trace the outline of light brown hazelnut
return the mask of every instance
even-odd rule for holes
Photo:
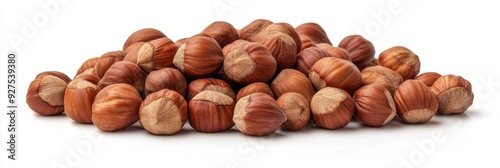
[[[359,35],[351,35],[346,37],[339,43],[338,47],[343,48],[350,54],[352,62],[360,69],[363,69],[359,67],[371,61],[372,61],[375,55],[375,49],[372,43],[368,40]]]
[[[95,65],[99,59],[99,57],[95,57],[93,58],[87,59],[80,67],[77,71],[74,78],[79,75],[83,73],[83,72],[87,70],[95,67]]]
[[[61,114],[64,110],[64,93],[66,89],[67,85],[71,80],[68,76],[63,73],[56,71],[46,71],[37,75],[34,80],[30,84],[26,96],[26,102],[31,109],[35,112],[41,115],[47,116],[51,116]]]
[[[167,67],[174,67],[173,60],[178,48],[169,38],[164,37],[160,38],[144,43],[139,49],[137,55],[137,62],[136,60],[137,65],[141,67],[144,71],[149,72]]]
[[[140,92],[144,91],[144,87],[146,76],[146,74],[140,67],[133,63],[126,61],[121,61],[114,63],[108,70],[102,78],[99,83],[99,85],[106,87],[112,84],[121,83],[125,83],[130,85],[137,89]]]
[[[295,92],[287,92],[279,97],[277,100],[277,104],[281,107],[284,112],[287,119],[283,124],[281,128],[285,130],[296,131],[304,128],[310,119],[310,112],[309,101],[304,97],[302,95]]]
[[[65,91],[64,100],[64,110],[67,116],[73,120],[78,123],[92,123],[92,105],[97,94],[102,88],[102,86],[98,85],[100,79],[96,76],[92,74],[84,74],[75,79],[69,83],[68,83],[67,87]]]
[[[277,131],[280,127],[286,120],[286,116],[283,111],[272,97],[264,93],[257,92],[246,96],[240,99],[236,104],[234,111],[233,120],[237,128],[243,133],[248,135],[259,136],[263,136],[271,134]]]
[[[240,84],[248,84],[256,82],[267,82],[271,80],[274,75],[276,71],[277,64],[270,51],[263,45],[259,43],[254,42],[246,45],[240,48],[235,48],[228,53],[225,57],[223,65],[224,71],[227,76],[232,80]]]
[[[317,44],[320,43],[326,43],[331,45],[332,44],[328,38],[327,34],[325,31],[319,24],[310,22],[311,23],[305,23],[298,26],[295,29],[298,34],[304,35],[310,38],[313,42]]]
[[[152,134],[159,135],[170,135],[178,133],[182,128],[186,122],[188,113],[187,103],[183,97],[183,96],[172,90],[164,89],[159,91],[149,94],[142,103],[139,109],[139,120],[143,128]]]
[[[311,67],[309,74],[309,78],[318,91],[319,90],[325,87],[334,87],[338,88],[343,89],[349,93],[352,93],[360,87],[362,81],[360,72],[352,62],[345,60],[337,58],[331,57],[327,57],[319,60]]]
[[[405,80],[397,89],[394,95],[394,98],[397,109],[398,116],[402,121],[407,123],[418,124],[427,123],[436,113],[438,109],[438,101],[435,94],[424,84],[422,82],[415,80]]]
[[[252,93],[259,92],[267,94],[273,98],[274,100],[275,98],[275,97],[272,90],[271,89],[266,83],[260,82],[255,82],[244,87],[239,90],[236,96],[236,101],[237,101],[243,97],[244,97]]]
[[[325,43],[319,43],[321,44],[316,44],[317,47],[324,50],[330,57],[333,57],[342,59],[346,60],[351,61],[351,59],[350,55],[345,49],[338,47],[334,47],[329,44]]]
[[[341,89],[337,88],[329,87],[325,87],[317,92],[313,97],[310,105],[311,113],[313,119],[317,125],[323,128],[330,129],[338,129],[347,126],[352,119],[354,112],[355,106],[355,102],[347,92]]]
[[[122,51],[110,51],[112,52],[108,52],[102,55],[96,63],[94,69],[94,73],[100,78],[102,78],[108,69],[116,62],[121,61],[124,59],[125,53]]]
[[[125,50],[131,45],[134,43],[139,42],[147,42],[156,39],[164,37],[167,37],[162,32],[156,29],[150,28],[145,28],[135,32],[130,35],[124,44],[123,49],[124,50]]]
[[[419,74],[420,68],[420,61],[418,56],[408,49],[404,47],[400,46],[395,46],[384,51],[380,54],[378,60],[379,60],[379,64],[390,69],[394,70],[402,76],[404,80],[413,79]]]
[[[427,72],[419,75],[414,79],[422,82],[427,86],[430,88],[438,78],[440,78],[442,75],[438,73],[434,72]]]
[[[375,127],[379,127],[387,124],[396,116],[397,112],[396,106],[392,96],[390,92],[386,88],[381,85],[375,84],[371,84],[362,87],[355,92],[353,98],[356,103],[356,109],[354,114],[357,120],[362,124]]]
[[[175,55],[173,62],[176,67],[187,76],[194,78],[198,78],[205,77],[213,75],[219,71],[222,66],[223,58],[221,48],[217,42],[211,36],[200,34],[202,35],[196,35],[188,39],[184,44],[180,46]]]
[[[122,83],[116,83],[108,86],[102,89],[96,96],[93,103],[92,108],[92,121],[94,125],[98,128],[103,131],[110,132],[121,130],[126,128],[138,121],[138,111],[142,101],[141,97],[139,93],[135,88],[130,85]]]
[[[273,23],[273,22],[268,20],[262,19],[256,19],[246,26],[239,30],[239,38],[242,39],[249,41],[254,41],[254,37],[262,31],[265,30],[266,27]]]
[[[294,27],[293,26],[289,24],[284,22],[279,22],[281,23],[274,23],[267,26],[265,30],[268,31],[277,31],[282,32],[290,36],[295,42],[297,50],[296,52],[299,53],[301,50],[302,46],[302,42],[300,38],[298,33],[296,32]]]
[[[223,21],[216,21],[207,26],[201,33],[206,34],[210,36],[216,40],[220,46],[222,48],[228,44],[229,44],[238,39],[238,32],[230,23]]]
[[[305,75],[308,75],[311,67],[319,60],[322,58],[329,57],[329,56],[324,50],[317,47],[310,47],[303,50],[299,53],[298,52],[297,58],[296,69]]]
[[[199,93],[189,101],[188,110],[189,115],[188,116],[190,125],[196,130],[202,132],[219,132],[227,130],[234,126],[233,117],[233,112],[235,105],[235,101],[230,97],[220,92],[214,91],[206,90]]]
[[[173,90],[177,92],[184,97],[186,95],[187,85],[186,79],[180,71],[174,68],[162,68],[164,69],[157,70],[150,73],[147,77],[145,81],[145,94],[148,95],[154,92],[156,92],[164,89],[168,89]]]
[[[288,68],[293,68],[296,62],[297,50],[297,46],[292,38],[288,35],[284,33],[277,31],[269,31],[265,30],[258,34],[255,38],[255,42],[258,42],[264,45],[269,49],[273,56],[276,60],[277,64],[277,73],[282,70]]]
[[[308,36],[301,34],[299,34],[299,36],[301,40],[302,47],[301,47],[300,51],[302,51],[307,48],[311,47],[315,47],[316,45]]]
[[[472,89],[471,83],[467,80],[460,76],[450,75],[444,75],[435,81],[431,88],[432,92],[437,95],[437,98],[439,103],[439,107],[438,112],[442,114],[457,114],[465,112],[473,103],[474,95]]]
[[[372,67],[365,68],[362,72],[361,70],[362,84],[364,85],[377,84],[382,86],[388,90],[393,95],[399,85],[404,81],[402,77],[396,72],[388,68],[381,66],[374,66]]]
[[[229,84],[224,81],[220,79],[210,78],[204,78],[202,79],[198,79],[191,82],[188,86],[187,100],[189,101],[195,96],[202,91],[208,90],[220,92],[225,94],[232,98],[234,101],[236,95],[232,88]]]
[[[286,69],[282,71],[281,71],[275,78],[271,84],[271,87],[275,96],[278,97],[288,92],[295,92],[300,94],[303,96],[310,102],[312,97],[315,93],[314,87],[313,86],[309,80],[305,75],[298,71],[293,69]]]

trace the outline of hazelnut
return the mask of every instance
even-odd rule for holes
[[[75,77],[81,74],[85,71],[87,70],[95,67],[95,65],[99,59],[99,57],[93,57],[95,58],[91,58],[85,61],[80,67],[77,71]]]
[[[131,45],[134,43],[139,42],[147,42],[156,39],[164,37],[166,37],[162,32],[156,29],[150,28],[146,28],[137,31],[131,34],[126,41],[123,47],[123,50],[125,50]]]
[[[159,91],[163,89],[168,89],[176,91],[178,93],[184,97],[186,95],[187,85],[186,79],[180,71],[174,68],[162,68],[164,69],[157,70],[150,73],[147,77],[145,81],[145,94],[148,95],[154,92],[155,92]]]
[[[359,35],[351,35],[346,37],[339,43],[338,47],[345,49],[350,55],[351,57],[352,62],[361,70],[360,65],[363,65],[371,61],[374,57],[375,53],[375,49],[372,43],[368,40]]]
[[[427,72],[419,75],[414,79],[422,82],[427,86],[430,88],[434,84],[436,80],[442,76],[441,74],[434,72]]]
[[[71,80],[68,76],[63,73],[56,71],[48,71],[40,73],[36,76],[34,80],[30,84],[27,93],[26,98],[26,102],[31,109],[35,112],[41,115],[48,116],[56,115],[61,114],[64,110],[64,93],[67,85]]]
[[[302,42],[298,34],[293,26],[287,23],[282,22],[280,23],[273,23],[266,27],[265,31],[277,31],[282,32],[290,36],[295,42],[297,50],[297,53],[301,51],[302,46]]]
[[[293,68],[296,62],[297,49],[297,45],[296,45],[294,40],[288,35],[284,33],[277,31],[269,31],[265,30],[258,34],[255,38],[255,42],[258,42],[264,45],[269,49],[273,56],[276,60],[277,64],[277,72],[287,68]]]
[[[72,81],[68,83],[64,96],[64,110],[67,116],[78,123],[92,123],[92,105],[97,94],[102,88],[98,83],[100,79],[96,76],[92,74],[85,74],[80,76]]]
[[[142,70],[140,67],[133,63],[126,61],[119,61],[112,65],[102,78],[99,83],[101,86],[106,87],[112,84],[119,83],[125,83],[130,85],[137,89],[140,93],[144,90],[144,86],[146,77],[146,75]]]
[[[426,123],[435,115],[438,108],[438,102],[436,96],[426,85],[419,81],[415,80],[407,80],[400,85],[397,89],[394,95],[394,98],[397,109],[398,116],[403,120],[403,122],[416,124],[421,123]]]
[[[259,92],[267,94],[273,98],[274,99],[275,97],[270,87],[266,83],[260,82],[256,82],[246,86],[239,90],[236,96],[236,101],[237,101],[243,97],[244,97],[252,93]]]
[[[334,47],[329,44],[325,43],[319,43],[321,44],[316,44],[317,47],[324,50],[327,54],[328,56],[342,59],[346,60],[351,61],[351,58],[349,54],[345,49],[338,47]]]
[[[216,21],[207,26],[207,27],[201,32],[208,35],[215,39],[222,48],[228,44],[229,44],[238,39],[238,32],[230,23],[223,21]]]
[[[233,50],[237,48],[242,48],[246,45],[250,43],[250,42],[245,40],[239,39],[229,44],[222,48],[223,57],[225,58],[228,53]]]
[[[138,119],[138,111],[142,101],[141,97],[139,93],[135,88],[130,85],[122,83],[116,83],[108,86],[102,89],[96,96],[93,103],[92,108],[92,121],[94,125],[103,131],[111,132],[120,130],[128,127],[135,123]]]
[[[278,97],[288,92],[295,92],[300,94],[303,96],[310,102],[312,97],[315,93],[314,87],[313,86],[309,80],[305,75],[298,71],[293,69],[286,69],[282,71],[281,71],[275,78],[271,84],[271,87],[275,96]]]
[[[439,107],[438,111],[442,114],[456,114],[465,112],[473,103],[474,95],[471,89],[471,83],[467,80],[460,76],[450,75],[444,75],[435,81],[431,88],[432,92],[437,95],[437,98],[439,103]]]
[[[187,119],[188,112],[187,103],[183,97],[183,96],[172,90],[165,89],[149,94],[142,103],[139,109],[139,120],[143,128],[149,132],[156,135],[169,135],[174,134],[180,131],[184,125]]]
[[[316,45],[308,36],[301,34],[299,34],[299,36],[301,40],[302,47],[301,47],[300,51],[302,51],[307,48],[311,47],[315,47]]]
[[[202,132],[219,132],[227,130],[234,126],[234,122],[232,121],[235,104],[234,100],[230,97],[220,92],[207,90],[199,93],[188,102],[189,114],[188,116],[190,125],[196,130]]]
[[[187,40],[184,44],[180,46],[175,55],[173,62],[176,67],[187,76],[194,78],[198,78],[203,77],[210,76],[218,72],[222,65],[223,59],[222,52],[220,47],[218,43],[214,39],[207,35],[195,35]]]
[[[234,100],[236,95],[229,84],[224,81],[220,79],[210,78],[204,78],[202,79],[198,79],[191,82],[188,86],[187,100],[189,101],[200,92],[207,90],[215,91],[223,93],[227,95]]]
[[[281,107],[287,119],[282,125],[282,129],[287,130],[296,131],[304,128],[309,121],[310,117],[310,112],[309,101],[300,94],[293,92],[287,92],[279,97],[277,100],[277,104]]]
[[[236,103],[234,111],[233,120],[237,128],[243,133],[248,135],[259,136],[263,136],[271,134],[277,131],[280,127],[286,120],[286,117],[283,111],[272,97],[267,94],[258,92],[257,93],[253,93],[242,98]]]
[[[189,38],[180,38],[182,39],[178,39],[175,43],[176,46],[179,47],[186,42]]]
[[[295,29],[298,34],[301,34],[306,36],[310,38],[313,42],[317,44],[320,43],[326,43],[331,45],[332,44],[328,38],[328,37],[325,31],[319,24],[309,22],[311,23],[305,23],[298,26]]]
[[[370,84],[362,87],[355,92],[353,98],[356,103],[356,109],[354,114],[357,120],[361,123],[370,126],[379,127],[385,125],[391,121],[396,115],[396,108],[395,103],[391,94],[386,88],[381,85],[375,84]]]
[[[255,20],[246,26],[241,29],[238,33],[239,33],[239,38],[242,39],[249,41],[254,41],[255,36],[265,29],[268,26],[274,22],[268,20],[262,19],[257,19]]]
[[[108,52],[102,55],[96,63],[94,69],[94,73],[100,78],[102,78],[108,69],[116,62],[121,61],[124,59],[125,53],[122,51],[110,51],[112,52]]]
[[[360,72],[352,62],[345,60],[337,58],[331,57],[327,57],[319,60],[311,67],[309,74],[309,78],[315,87],[319,90],[327,86],[332,87],[343,89],[349,93],[352,93],[360,87],[362,80]]]
[[[361,71],[369,67],[371,67],[379,65],[378,59],[374,58],[371,61],[363,63],[364,64],[359,64],[358,67],[359,70]]]
[[[146,43],[141,46],[137,52],[137,62],[136,60],[137,65],[141,67],[144,71],[149,72],[167,67],[174,67],[173,60],[178,48],[169,38],[163,37],[164,38],[159,38]]]
[[[380,64],[381,65],[397,72],[402,76],[404,80],[413,79],[419,74],[420,68],[420,61],[418,56],[408,49],[404,47],[400,46],[395,46],[384,51],[380,54],[378,59]]]
[[[310,107],[312,113],[312,117],[316,124],[322,128],[331,129],[338,129],[346,126],[352,119],[354,112],[355,106],[355,102],[347,92],[341,89],[332,87],[325,87],[317,92],[313,97],[311,102]]]
[[[126,54],[125,58],[122,60],[129,61],[135,63],[136,63],[137,57],[137,53],[141,46],[147,42],[135,42],[125,49],[124,51]],[[129,56],[129,54],[134,56],[133,57]]]
[[[297,55],[296,69],[305,75],[308,75],[311,67],[319,60],[322,58],[328,57],[329,55],[323,50],[317,47],[310,47],[303,50],[299,53]]]
[[[254,42],[246,45],[240,48],[235,48],[228,53],[225,57],[223,65],[224,71],[227,76],[232,80],[240,84],[248,84],[256,82],[267,82],[272,79],[276,71],[277,64],[270,51],[263,45],[259,43]]]
[[[396,72],[388,68],[381,66],[374,66],[372,67],[365,68],[362,72],[361,70],[362,84],[364,85],[377,84],[382,86],[388,90],[393,95],[399,85],[404,81],[402,77]]]

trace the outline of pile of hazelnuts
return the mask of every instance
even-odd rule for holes
[[[404,123],[421,124],[428,122],[437,113],[445,115],[463,113],[473,104],[473,95],[470,82],[460,76],[439,74],[434,72],[420,73],[420,58],[410,50],[402,46],[396,46],[383,51],[376,59],[373,43],[359,35],[346,36],[337,46],[333,46],[323,28],[315,23],[305,23],[295,27],[287,23],[274,23],[268,20],[258,19],[238,31],[230,23],[219,21],[210,24],[199,34],[174,42],[159,30],[150,28],[142,29],[131,34],[125,42],[122,50],[108,52],[99,57],[90,58],[81,65],[73,79],[61,72],[51,71],[39,73],[29,87],[26,100],[30,108],[37,113],[46,116],[65,114],[77,123],[93,124],[102,131],[117,131],[127,128],[138,121],[145,130],[156,135],[166,135],[179,133],[188,119],[191,127],[200,132],[219,132],[231,129],[234,125],[244,134],[259,136],[272,134],[279,129],[297,131],[310,124],[327,129],[339,129],[346,126],[353,118],[362,124],[375,127],[382,127],[398,116]]]

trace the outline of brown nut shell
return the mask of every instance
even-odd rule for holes
[[[311,67],[319,60],[326,57],[330,57],[329,56],[326,52],[326,51],[317,47],[310,47],[303,50],[299,53],[298,52],[297,58],[296,69],[305,75],[308,75]]]
[[[121,130],[126,128],[138,121],[138,111],[142,101],[141,97],[139,93],[135,88],[130,85],[122,83],[116,83],[108,86],[102,89],[97,95],[92,106],[92,121],[94,125],[98,128],[103,131],[110,132]]]
[[[394,95],[395,102],[398,112],[397,112],[399,117],[403,122],[415,124],[420,124],[427,123],[436,113],[438,109],[438,101],[436,96],[426,85],[419,81],[415,80],[405,80],[397,89]]]
[[[282,71],[275,77],[275,78],[271,84],[271,87],[275,96],[278,97],[288,92],[295,92],[300,94],[305,97],[309,102],[315,93],[315,91],[313,85],[305,75],[298,71],[293,69],[286,69]]]
[[[388,68],[381,66],[372,66],[374,67],[369,67],[364,69],[361,73],[362,79],[362,84],[364,85],[377,84],[382,86],[388,90],[393,95],[399,85],[404,82],[403,78],[396,72]]]
[[[178,48],[168,37],[162,37],[164,38],[159,38],[148,42],[143,44],[138,50],[136,63],[145,71],[149,73],[149,72],[167,67],[174,67],[173,60]]]
[[[338,47],[343,48],[350,54],[352,62],[359,68],[362,69],[360,67],[368,62],[372,61],[373,58],[374,60],[375,53],[375,49],[372,43],[368,40],[359,35],[351,35],[346,37],[339,43]]]
[[[329,39],[326,32],[325,31],[319,24],[310,22],[309,23],[305,23],[298,26],[295,29],[298,34],[307,36],[308,37],[315,43],[317,44],[322,43],[332,44]]]
[[[152,28],[146,28],[138,30],[130,35],[124,44],[123,49],[124,50],[125,50],[131,45],[134,43],[139,42],[147,42],[156,39],[164,37],[167,37],[162,32],[156,29]]]
[[[362,87],[355,92],[353,98],[356,103],[356,109],[354,114],[357,120],[363,124],[368,126],[379,127],[387,124],[396,116],[397,112],[396,106],[392,96],[390,92],[384,87],[380,85],[376,84],[370,84]]]
[[[207,26],[201,33],[207,34],[208,35],[215,39],[221,47],[222,48],[228,44],[229,44],[238,39],[238,32],[233,26],[233,25],[227,22],[223,21],[216,21]]]
[[[349,53],[345,49],[338,47],[334,47],[328,44],[324,43],[319,43],[321,44],[316,44],[316,48],[317,47],[323,50],[327,53],[328,56],[342,59],[346,60],[351,61],[351,57]]]
[[[73,120],[78,123],[92,123],[92,105],[97,94],[102,88],[102,86],[98,85],[100,78],[92,74],[83,74],[69,83],[68,83],[67,87],[65,91],[64,100],[64,110],[67,116]]]
[[[282,124],[281,128],[285,130],[296,131],[301,129],[306,126],[310,119],[310,108],[309,101],[304,97],[302,95],[295,92],[287,92],[279,97],[277,100],[277,104],[281,107],[285,114],[288,119]]]
[[[258,92],[264,93],[269,95],[270,96],[274,99],[275,97],[271,88],[265,83],[261,82],[258,82],[247,85],[239,90],[236,96],[236,101],[237,101],[243,97],[244,97],[253,93]]]
[[[77,71],[75,76],[74,78],[77,78],[75,77],[79,75],[81,74],[85,71],[91,68],[94,68],[95,66],[95,65],[99,59],[99,57],[95,57],[93,58],[87,59],[80,67]]]
[[[119,61],[111,66],[102,78],[99,83],[101,86],[106,87],[112,84],[121,83],[125,83],[130,85],[137,89],[140,93],[144,90],[144,86],[146,77],[145,73],[140,67],[133,63],[126,61]]]
[[[94,73],[100,78],[102,78],[109,68],[115,63],[123,60],[125,55],[126,54],[122,51],[110,51],[112,52],[108,52],[102,55],[96,63],[94,69]]]
[[[254,42],[258,42],[264,45],[269,49],[273,56],[276,60],[277,64],[277,72],[287,68],[292,68],[295,66],[297,53],[297,46],[293,38],[286,34],[282,32],[276,31],[271,31],[265,30],[267,31],[263,31],[256,36]]]
[[[329,87],[325,87],[317,92],[313,97],[310,104],[311,114],[313,119],[318,126],[327,129],[338,129],[347,126],[352,119],[354,112],[355,106],[355,102],[347,92],[341,89],[337,88]]]
[[[162,68],[164,69],[157,70],[150,73],[147,77],[145,81],[145,94],[148,95],[154,92],[156,92],[165,89],[169,89],[177,92],[184,97],[186,95],[187,89],[187,83],[185,78],[183,74],[178,70],[174,68]]]
[[[179,48],[176,53],[174,58],[173,63],[177,68],[187,76],[195,79],[215,75],[222,66],[223,58],[221,48],[217,42],[211,36],[200,34],[202,35],[196,35],[190,38],[183,44]]]
[[[277,64],[270,51],[263,45],[259,43],[254,42],[246,45],[240,48],[235,48],[228,53],[225,57],[223,65],[224,71],[225,73],[231,80],[243,85],[252,83],[257,82],[266,82],[270,81],[276,72]]]
[[[356,66],[352,62],[345,60],[337,58],[331,57],[327,57],[321,59],[314,64],[311,68],[309,74],[309,78],[317,90],[319,90],[325,87],[334,87],[338,88],[343,89],[349,93],[352,93],[360,87],[362,80],[360,72]]]
[[[234,126],[233,117],[233,112],[235,105],[235,101],[230,97],[220,92],[207,90],[199,93],[189,101],[188,107],[189,109],[189,113],[188,117],[190,125],[196,130],[202,132],[219,132],[227,130]]]
[[[203,91],[208,90],[220,92],[225,94],[232,98],[234,100],[236,96],[236,95],[232,88],[229,84],[224,81],[220,79],[210,78],[205,78],[201,79],[198,79],[191,82],[188,86],[187,100],[189,101],[199,93]]]
[[[242,98],[237,102],[234,111],[233,120],[237,128],[243,133],[248,135],[259,136],[263,136],[271,134],[278,130],[282,124],[286,121],[286,116],[283,111],[272,97],[264,93],[256,92],[258,93],[253,93]]]
[[[431,88],[432,92],[437,95],[437,98],[439,103],[439,107],[438,111],[442,114],[457,114],[465,112],[472,104],[474,99],[474,95],[472,91],[471,83],[467,80],[460,76],[450,75],[444,75],[435,81]]]
[[[394,70],[402,76],[404,80],[413,79],[419,74],[420,70],[420,62],[419,57],[410,50],[404,47],[400,46],[395,46],[384,51],[380,54],[378,60],[379,60],[379,64],[390,69]]]
[[[436,80],[440,78],[442,75],[436,72],[427,72],[419,75],[414,79],[422,82],[427,86],[430,88],[434,84]]]
[[[255,36],[265,29],[265,28],[273,23],[273,22],[268,20],[262,19],[256,19],[246,26],[239,30],[238,35],[239,33],[239,38],[242,39],[249,41],[254,41]]]
[[[188,110],[187,103],[182,95],[172,90],[164,89],[159,91],[149,94],[142,103],[139,109],[139,120],[141,124],[144,129],[152,134],[159,135],[170,135],[178,133],[183,127],[187,120]]]
[[[278,23],[274,23],[267,26],[265,30],[268,31],[277,31],[282,32],[288,35],[294,40],[297,47],[297,53],[301,51],[302,46],[302,42],[298,33],[296,32],[294,27],[288,23],[282,22]]]
[[[31,109],[35,112],[41,115],[48,116],[56,115],[61,114],[64,110],[64,93],[66,89],[67,85],[71,80],[68,76],[63,73],[56,71],[46,71],[37,75],[34,80],[30,84],[26,96],[26,102]]]

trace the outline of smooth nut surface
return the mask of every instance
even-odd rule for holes
[[[230,97],[220,92],[207,90],[199,93],[189,101],[188,107],[189,109],[189,114],[188,116],[190,125],[196,130],[202,132],[219,132],[227,130],[234,126],[233,117],[233,111],[235,107],[235,101]]]
[[[278,31],[273,31],[267,30],[263,31],[256,36],[254,42],[258,42],[264,45],[269,49],[273,56],[276,60],[277,64],[277,72],[287,68],[293,68],[296,62],[297,46],[293,38],[286,34]]]
[[[397,89],[394,95],[394,99],[396,104],[398,116],[406,123],[411,123],[415,124],[426,123],[435,115],[438,109],[438,101],[436,96],[426,85],[419,81],[415,80],[407,80],[400,85]]]
[[[253,93],[258,92],[264,93],[269,95],[270,96],[274,99],[275,97],[273,92],[269,85],[265,84],[267,83],[260,82],[256,82],[248,85],[244,87],[239,90],[236,96],[236,101],[237,101],[243,97],[244,97]]]
[[[315,43],[317,44],[322,43],[332,44],[329,39],[326,32],[325,31],[319,24],[311,22],[307,23],[304,23],[296,27],[295,29],[298,34],[307,36],[308,37]]]
[[[164,37],[167,37],[162,32],[156,29],[152,28],[145,28],[136,31],[130,35],[126,41],[123,46],[123,50],[126,50],[128,47],[134,43],[139,42],[147,42],[156,39]]]
[[[371,84],[362,87],[355,92],[353,98],[356,103],[356,109],[354,114],[357,120],[363,124],[371,126],[377,127],[385,125],[389,122],[396,116],[397,112],[395,103],[391,94],[386,88],[380,85],[375,84]]]
[[[145,43],[141,46],[137,52],[137,59],[136,61],[137,65],[141,67],[144,71],[149,72],[167,67],[174,67],[173,60],[178,48],[168,37],[162,37],[164,38],[159,38]]]
[[[106,87],[112,84],[121,83],[125,83],[130,85],[137,89],[141,93],[144,89],[144,85],[146,77],[145,73],[140,67],[133,63],[125,61],[120,61],[118,62],[113,64],[107,71],[100,81],[101,82],[98,83],[104,87]]]
[[[427,72],[419,75],[414,79],[422,82],[427,86],[430,88],[435,82],[438,79],[442,76],[441,74],[434,72]]]
[[[139,120],[144,129],[153,134],[160,135],[169,135],[174,134],[180,131],[184,125],[187,120],[188,111],[187,104],[182,95],[172,90],[164,89],[159,91],[149,94],[142,103],[139,109]]]
[[[274,75],[276,71],[277,65],[276,61],[273,57],[270,51],[263,45],[259,43],[250,43],[240,48],[236,48],[228,52],[228,53],[225,57],[223,65],[225,74],[232,80],[238,83],[243,84],[248,84],[256,82],[268,82]]]
[[[341,48],[343,48],[350,54],[352,62],[360,69],[361,65],[365,64],[373,59],[375,55],[375,49],[373,45],[370,41],[359,35],[351,35],[346,37],[340,42],[338,46]]]
[[[203,91],[208,90],[220,92],[225,94],[229,96],[230,98],[235,99],[236,95],[236,94],[228,83],[220,79],[210,78],[202,78],[204,79],[199,79],[195,80],[190,83],[189,82],[188,89],[187,100],[189,101],[199,93]]]
[[[243,133],[248,135],[259,136],[263,136],[271,134],[278,130],[282,124],[286,121],[286,116],[283,111],[272,97],[264,93],[256,92],[258,93],[253,93],[240,99],[236,104],[234,111],[233,120],[238,129]]]
[[[305,75],[298,71],[293,69],[286,69],[282,71],[275,77],[275,78],[271,84],[271,87],[275,96],[278,97],[288,92],[295,92],[300,94],[305,97],[309,102],[315,93],[314,87],[313,86],[309,80]]]
[[[150,94],[154,92],[159,91],[163,89],[168,89],[173,90],[179,93],[180,95],[185,96],[187,91],[187,83],[185,78],[183,74],[178,70],[174,68],[162,68],[164,69],[157,70],[150,73],[147,77],[145,81],[145,87],[144,85],[145,93],[146,95]]]
[[[264,19],[256,19],[246,26],[239,30],[239,38],[242,39],[249,41],[254,41],[255,36],[265,29],[268,26],[274,22]]]
[[[362,82],[361,74],[357,67],[352,63],[348,61],[342,59],[331,57],[327,57],[321,59],[314,64],[311,68],[309,74],[309,78],[317,90],[319,90],[325,87],[334,87],[343,89],[348,92],[352,93],[359,88]]]
[[[61,114],[64,110],[64,93],[67,85],[71,80],[68,76],[63,73],[56,71],[47,71],[41,73],[36,76],[34,80],[30,83],[26,97],[26,102],[31,109],[35,112],[41,115],[48,116],[56,115]]]
[[[395,94],[394,93],[399,85],[404,81],[402,77],[396,72],[392,70],[382,66],[374,66],[372,67],[368,67],[361,71],[362,83],[364,85],[377,84],[382,86],[389,90],[391,94]]]
[[[347,92],[341,89],[330,87],[325,87],[317,92],[313,97],[310,104],[311,114],[313,119],[317,125],[323,128],[330,129],[338,129],[346,126],[352,119],[354,112],[355,106],[355,102]]]
[[[211,36],[200,34],[202,35],[196,35],[190,38],[183,44],[179,47],[176,53],[174,58],[173,63],[177,68],[187,76],[194,78],[198,78],[210,76],[215,74],[222,66],[223,61],[223,57],[221,48],[217,42]]]
[[[76,122],[81,123],[92,123],[92,105],[97,94],[102,88],[102,86],[98,85],[100,79],[96,76],[92,74],[84,74],[75,79],[69,83],[68,83],[67,87],[65,91],[64,100],[64,110],[67,116]]]
[[[208,35],[215,39],[221,47],[221,48],[229,44],[238,39],[238,32],[233,26],[233,25],[227,22],[223,21],[216,21],[207,26],[202,32],[203,33]]]
[[[308,75],[311,67],[319,60],[326,57],[330,56],[326,51],[317,47],[310,47],[303,50],[299,53],[297,55],[296,69],[301,72],[305,75]]]
[[[138,91],[133,87],[127,84],[121,83],[116,83],[108,86],[102,89],[96,96],[93,103],[92,108],[92,121],[96,127],[98,127],[100,130],[109,132],[121,130],[126,128],[138,121],[139,112],[138,111],[142,101],[141,97]]]

